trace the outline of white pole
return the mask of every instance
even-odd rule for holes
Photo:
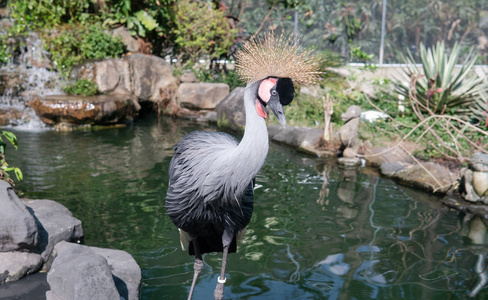
[[[380,51],[379,56],[379,65],[382,65],[383,63],[384,51],[384,44],[385,32],[386,14],[387,0],[383,0],[382,20],[381,33]]]
[[[299,10],[295,9],[294,31],[294,41],[295,45],[297,44],[298,36],[298,11]]]

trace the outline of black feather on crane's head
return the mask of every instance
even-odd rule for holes
[[[280,98],[280,102],[283,106],[288,105],[293,101],[295,89],[292,80],[289,78],[281,78],[277,80],[276,90],[278,93]]]

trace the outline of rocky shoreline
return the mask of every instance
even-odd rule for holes
[[[41,294],[45,294],[45,299],[51,300],[64,299],[139,299],[139,294],[142,276],[140,268],[131,255],[124,251],[91,247],[81,245],[83,238],[83,232],[81,221],[73,217],[70,211],[62,205],[52,200],[41,200],[19,199],[9,184],[4,181],[0,181],[0,245],[0,298],[17,299],[33,297],[44,298]],[[21,280],[27,284],[11,284],[27,276],[29,279]],[[39,274],[31,278],[32,274]]]

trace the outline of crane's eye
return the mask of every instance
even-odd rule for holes
[[[272,96],[276,96],[277,95],[277,91],[275,90],[271,90],[271,94]]]

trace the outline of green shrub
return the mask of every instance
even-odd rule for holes
[[[74,65],[81,63],[85,60],[90,59],[102,59],[110,57],[118,57],[124,52],[124,45],[119,37],[116,38],[104,32],[103,28],[100,23],[87,26],[68,26],[60,27],[58,32],[45,34],[43,37],[45,50],[51,53],[51,59],[57,70],[61,72],[64,77],[68,75]]]
[[[83,79],[77,81],[73,84],[68,85],[63,88],[63,89],[67,94],[74,95],[93,96],[99,93],[97,84],[95,82],[88,80]]]
[[[175,43],[179,51],[185,58],[189,58],[192,62],[196,62],[201,56],[207,56],[212,60],[227,56],[231,46],[235,41],[237,30],[231,29],[226,19],[223,11],[214,8],[210,8],[208,2],[202,2],[186,0],[181,0],[176,3],[175,24],[174,33],[176,37]]]
[[[45,27],[50,27],[64,23],[62,22],[81,20],[86,18],[86,15],[91,2],[90,0],[15,0],[10,2],[9,6],[11,14],[10,17],[15,20],[14,31],[17,34],[27,31],[27,27],[33,27],[30,29]]]

